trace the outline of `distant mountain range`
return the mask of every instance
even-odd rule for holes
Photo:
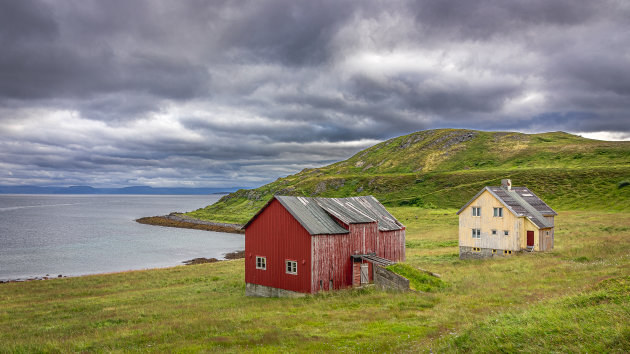
[[[228,193],[233,192],[239,189],[238,187],[224,188],[181,188],[177,187],[163,188],[155,188],[148,186],[135,186],[120,188],[96,188],[89,186],[52,187],[48,186],[0,186],[0,194],[122,194],[145,195],[192,195],[215,194]]]

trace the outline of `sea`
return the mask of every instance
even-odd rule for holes
[[[42,277],[73,276],[176,266],[187,260],[200,257],[222,259],[226,253],[244,249],[244,235],[225,233],[139,224],[133,220],[146,216],[164,215],[174,211],[190,211],[215,203],[221,195],[0,195],[0,280],[19,280]]]

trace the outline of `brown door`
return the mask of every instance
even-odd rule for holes
[[[527,231],[527,246],[534,246],[534,231]]]

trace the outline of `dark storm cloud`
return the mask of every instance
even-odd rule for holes
[[[0,0],[0,184],[189,185],[256,185],[299,170],[342,159],[380,140],[421,129],[445,127],[533,131],[563,130],[630,137],[630,24],[630,6],[620,1],[578,2],[565,0],[481,1],[448,0],[336,1],[194,1]]]

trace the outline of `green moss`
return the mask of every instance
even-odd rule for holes
[[[386,269],[408,279],[410,283],[410,289],[425,292],[431,292],[447,286],[447,284],[440,279],[425,272],[421,271],[414,267],[404,263],[399,263],[385,267]]]

